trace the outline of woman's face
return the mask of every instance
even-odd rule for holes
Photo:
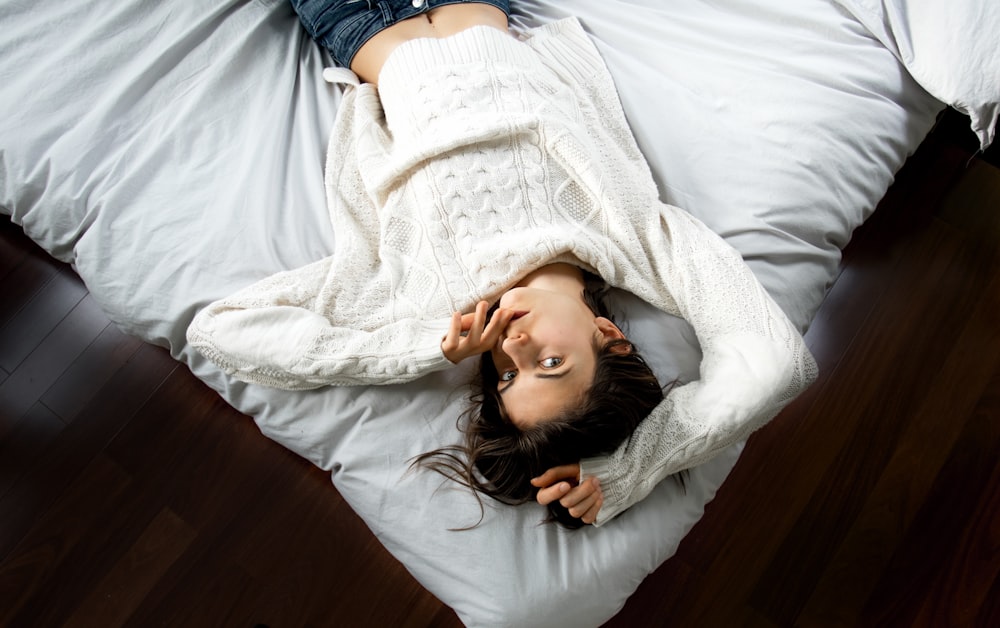
[[[540,420],[554,417],[564,408],[579,401],[590,386],[595,372],[597,351],[608,340],[624,336],[609,319],[595,316],[579,296],[561,291],[518,286],[504,294],[500,301],[500,307],[515,311],[515,317],[507,326],[491,353],[499,378],[497,387],[508,414],[515,424],[526,428]]]

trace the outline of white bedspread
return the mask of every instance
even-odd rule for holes
[[[324,204],[323,155],[340,94],[320,76],[329,59],[306,37],[285,0],[177,0],[155,3],[125,0],[100,6],[51,0],[27,3],[4,0],[0,10],[0,208],[54,256],[74,264],[97,301],[122,329],[162,345],[237,408],[252,416],[263,433],[330,472],[336,487],[388,548],[420,581],[471,625],[596,626],[615,614],[646,575],[673,553],[735,463],[740,447],[692,471],[685,491],[666,481],[650,498],[605,527],[571,532],[540,524],[541,507],[489,507],[482,525],[468,533],[447,530],[479,519],[474,498],[427,472],[407,473],[411,456],[460,439],[455,426],[468,373],[459,369],[400,387],[284,393],[230,381],[184,344],[184,332],[196,309],[264,276],[325,257],[336,245]],[[519,29],[575,13],[580,18],[615,76],[627,116],[657,178],[664,200],[693,212],[741,251],[760,280],[798,325],[806,327],[838,269],[840,249],[881,198],[903,161],[929,130],[942,103],[919,85],[884,39],[834,0],[576,0],[514,0],[513,25]],[[632,333],[663,378],[697,378],[698,350],[686,325],[623,295]]]

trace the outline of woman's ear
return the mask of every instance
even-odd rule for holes
[[[601,337],[602,343],[606,344],[611,341],[616,340],[628,340],[623,332],[610,320],[604,317],[596,317],[595,321]],[[622,344],[613,347],[612,351],[624,354],[631,352],[631,344]]]

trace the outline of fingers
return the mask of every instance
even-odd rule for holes
[[[464,315],[459,312],[453,313],[447,334],[442,341],[441,348],[447,359],[456,364],[468,357],[481,353],[489,347],[484,348],[485,340],[483,336],[483,330],[488,312],[488,304],[483,301],[478,303],[475,311]],[[495,336],[499,336],[498,330]]]
[[[531,480],[531,484],[539,489],[535,500],[542,505],[548,505],[556,501],[566,508],[571,516],[578,518],[585,524],[591,524],[595,522],[603,503],[603,495],[597,477],[590,477],[574,487],[580,472],[579,464],[569,464],[551,468],[541,475]]]
[[[514,315],[514,310],[499,308],[493,315],[491,319],[484,329],[481,339],[481,343],[485,348],[484,350],[491,348],[496,344],[499,339],[501,334],[511,321]]]
[[[488,322],[489,304],[484,300],[477,304],[474,312],[463,314],[455,312],[452,317],[448,332],[441,346],[446,357],[453,363],[457,363],[466,358],[490,350],[498,341],[502,332],[514,317],[514,311],[498,308]]]
[[[603,496],[600,490],[599,483],[596,478],[591,477],[568,493],[560,500],[560,504],[567,509],[570,515],[580,519],[588,525],[594,522],[603,503]]]
[[[465,339],[466,345],[479,345],[483,330],[486,325],[486,317],[488,309],[488,305],[485,301],[481,301],[477,304],[475,312],[462,316],[462,330],[467,332]]]
[[[538,487],[545,487],[561,480],[578,480],[580,471],[579,464],[573,464],[561,465],[549,469],[541,475],[531,480],[532,485]]]
[[[551,503],[560,499],[571,490],[572,486],[567,482],[560,482],[556,484],[539,490],[536,496],[536,501],[543,506]]]
[[[501,334],[511,320],[514,314],[512,310],[498,308],[487,322],[489,307],[487,301],[482,301],[477,304],[475,312],[462,316],[462,330],[466,332],[463,342],[471,352],[481,353],[492,348],[499,339]]]
[[[579,476],[579,464],[569,464],[550,468],[541,475],[530,480],[532,485],[541,489],[536,496],[536,501],[543,506],[560,499],[569,492],[577,481]]]
[[[452,315],[452,319],[446,336],[442,341],[441,347],[442,351],[447,359],[454,363],[458,363],[463,358],[458,353],[461,343],[462,338],[461,334],[462,330],[462,316],[460,312],[456,312]]]
[[[561,505],[566,508],[570,515],[588,524],[594,523],[603,504],[603,496],[597,479],[592,476],[574,488],[567,482],[561,482],[539,490],[536,498],[539,504],[547,505],[558,500]]]
[[[584,524],[593,524],[596,522],[600,509],[603,504],[603,495],[599,493],[596,496],[594,501],[589,505],[588,509],[584,512],[579,517]]]

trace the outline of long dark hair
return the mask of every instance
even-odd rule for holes
[[[499,375],[489,352],[482,354],[477,376],[471,385],[470,406],[459,419],[459,427],[464,435],[464,443],[443,448],[415,457],[414,464],[431,469],[470,488],[478,498],[481,493],[506,504],[517,505],[534,500],[538,490],[529,483],[549,468],[612,452],[631,435],[641,422],[663,398],[664,392],[652,371],[630,341],[617,338],[597,348],[597,360],[593,382],[579,405],[564,410],[557,416],[525,428],[519,427],[508,416],[497,388]],[[584,301],[595,315],[613,320],[607,303],[608,285],[597,277],[585,273]],[[549,505],[550,519],[572,529],[584,525],[556,501]],[[480,499],[481,522],[485,512]]]

